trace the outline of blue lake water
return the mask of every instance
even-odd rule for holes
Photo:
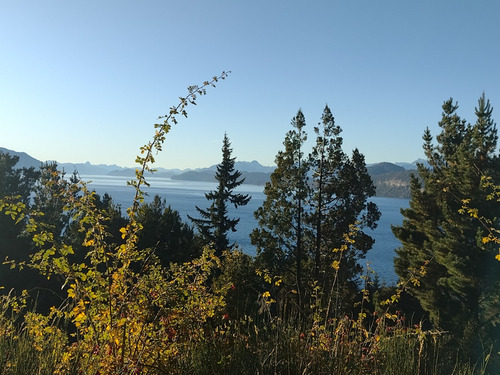
[[[408,207],[409,203],[408,199],[386,198],[376,197],[371,200],[377,204],[382,215],[377,228],[370,233],[375,240],[375,244],[362,262],[363,266],[367,264],[379,275],[380,280],[389,284],[394,284],[397,280],[393,266],[394,250],[400,246],[399,241],[392,234],[391,225],[400,225],[403,219],[399,209]],[[155,177],[151,177],[147,180],[152,186],[144,190],[149,194],[145,201],[151,200],[157,194],[166,199],[167,204],[180,213],[184,220],[188,221],[187,215],[198,217],[195,206],[205,209],[209,204],[205,197],[205,193],[216,188],[216,183],[210,182],[186,181],[179,181]],[[248,185],[240,185],[237,191],[244,194],[249,194],[252,198],[248,204],[236,210],[229,208],[230,216],[241,218],[236,232],[229,234],[230,241],[237,243],[243,251],[249,254],[255,254],[255,248],[250,244],[249,234],[258,225],[252,213],[261,206],[265,197],[262,186]],[[111,176],[81,176],[83,180],[87,181],[91,180],[90,187],[100,194],[108,193],[113,197],[113,201],[121,206],[123,211],[131,205],[134,194],[134,189],[126,184],[128,178]]]

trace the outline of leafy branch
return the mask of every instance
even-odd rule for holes
[[[462,199],[462,208],[458,211],[462,214],[467,214],[471,217],[478,220],[487,232],[487,235],[482,238],[483,244],[494,243],[500,246],[500,230],[495,227],[495,221],[482,215],[481,214],[478,209],[470,206],[471,199]],[[481,187],[489,192],[486,197],[486,201],[493,201],[500,202],[500,186],[494,184],[490,176],[481,175]],[[500,261],[500,247],[499,248],[499,252],[495,257],[496,260]]]
[[[172,125],[178,124],[177,116],[180,115],[186,118],[188,117],[186,109],[189,104],[196,105],[198,96],[206,95],[206,89],[209,87],[216,87],[216,83],[226,78],[230,72],[223,71],[219,76],[215,76],[209,81],[205,81],[201,86],[195,85],[188,87],[188,95],[180,98],[179,102],[176,106],[172,106],[167,114],[157,117],[164,122],[154,124],[155,134],[152,140],[140,148],[141,155],[137,156],[135,162],[141,166],[135,170],[135,175],[136,179],[126,183],[133,186],[136,191],[132,206],[127,211],[130,218],[134,217],[140,204],[144,199],[145,193],[142,189],[142,185],[150,186],[145,177],[145,172],[153,172],[157,171],[149,166],[154,163],[155,159],[154,155],[161,151],[167,134],[170,130]]]

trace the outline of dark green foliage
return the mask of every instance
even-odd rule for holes
[[[371,177],[376,190],[376,196],[379,197],[406,198],[410,199],[410,176],[412,171],[404,169],[404,168],[394,164],[386,162],[383,162],[374,164],[367,167],[368,172]]]
[[[122,235],[120,232],[120,228],[124,227],[127,223],[127,219],[122,216],[120,206],[114,203],[112,197],[106,193],[101,197],[98,193],[93,193],[96,207],[98,208],[106,219],[105,223],[107,234],[106,242],[110,245],[123,243]],[[72,246],[74,253],[71,257],[72,261],[76,263],[88,262],[87,255],[88,247],[83,246],[85,235],[78,227],[78,221],[72,221],[64,233],[64,241]]]
[[[122,242],[121,236],[120,229],[128,223],[127,219],[122,216],[121,206],[114,203],[112,198],[109,194],[105,193],[101,196],[95,193],[96,201],[96,207],[101,210],[105,212],[105,215],[108,219],[107,225],[108,231],[110,238],[109,242],[116,244]]]
[[[29,207],[30,203],[30,197],[33,187],[39,176],[39,172],[31,168],[16,169],[15,166],[19,158],[8,154],[0,152],[0,199],[8,197],[14,197]],[[29,259],[31,244],[30,240],[22,236],[26,224],[25,219],[17,223],[10,218],[12,217],[0,213],[0,262],[4,261],[6,257],[18,261],[25,261]],[[8,265],[0,264],[0,285],[8,289],[13,287],[20,288],[24,286],[18,270],[10,270]]]
[[[217,189],[205,194],[207,200],[213,203],[206,209],[196,208],[202,218],[196,218],[188,217],[192,220],[206,244],[212,243],[217,255],[221,255],[223,251],[231,248],[235,245],[230,245],[227,236],[229,231],[235,232],[240,218],[228,218],[228,206],[233,204],[235,208],[246,205],[251,200],[249,196],[234,192],[234,190],[244,182],[239,171],[234,169],[235,158],[231,157],[232,150],[229,139],[225,133],[223,141],[222,154],[222,161],[217,167],[215,178],[218,183]]]
[[[362,228],[375,228],[380,215],[376,205],[367,201],[376,192],[367,170],[363,155],[356,149],[350,158],[342,150],[341,128],[335,124],[331,110],[326,105],[319,128],[315,128],[316,144],[308,157],[304,156],[303,144],[306,140],[305,117],[300,110],[292,122],[293,129],[288,132],[284,142],[285,150],[279,152],[276,158],[277,166],[264,190],[266,198],[263,204],[255,213],[259,227],[251,233],[252,242],[257,248],[259,264],[269,270],[272,275],[279,275],[289,279],[297,290],[299,298],[305,298],[305,289],[315,283],[320,287],[324,297],[331,300],[333,292],[344,307],[348,305],[358,290],[357,282],[361,269],[358,262],[372,246],[374,240],[362,231]],[[349,243],[344,236],[351,231],[353,224],[359,229]],[[341,252],[332,251],[346,245],[346,250]],[[334,260],[338,262],[337,269],[331,266]]]
[[[274,275],[284,276],[288,274],[296,288],[300,303],[302,291],[303,275],[302,269],[306,258],[306,249],[310,245],[306,243],[311,237],[306,235],[304,221],[307,207],[305,201],[309,195],[308,172],[308,163],[304,157],[303,146],[307,138],[304,128],[306,124],[304,114],[300,109],[291,122],[292,128],[286,135],[284,142],[284,151],[277,152],[276,161],[277,167],[271,175],[271,181],[266,184],[264,190],[266,197],[262,205],[255,213],[255,217],[258,221],[258,227],[251,234],[251,241],[257,248],[258,262],[264,266]]]
[[[26,204],[25,212],[36,212],[42,225],[53,230],[57,237],[57,241],[61,242],[70,222],[70,213],[64,210],[64,204],[58,195],[71,183],[64,179],[64,172],[58,172],[56,163],[50,163],[42,164],[39,172],[32,168],[13,169],[18,159],[5,154],[0,154],[0,167],[2,175],[0,184],[1,198],[8,196],[17,196],[16,200]],[[9,269],[9,265],[2,264],[0,275],[0,285],[8,291],[12,288],[18,290],[27,289],[33,298],[33,308],[39,311],[47,310],[52,304],[58,304],[62,302],[60,287],[64,280],[48,279],[32,269],[25,267],[21,267]],[[29,261],[30,257],[36,250],[26,233],[27,216],[16,224],[11,218],[1,214],[0,219],[0,256],[2,261],[7,257],[19,264]]]
[[[353,306],[350,300],[357,290],[357,281],[362,270],[358,262],[372,246],[374,241],[370,236],[363,232],[363,228],[376,229],[376,223],[380,217],[380,212],[375,205],[367,200],[375,194],[375,189],[366,167],[364,157],[356,148],[350,159],[342,150],[341,128],[335,122],[330,109],[326,106],[323,113],[320,127],[315,127],[316,139],[316,144],[310,156],[313,193],[311,200],[312,209],[308,220],[312,227],[315,240],[314,256],[315,262],[315,279],[326,291],[336,276],[337,288],[344,291],[337,299],[343,301],[344,306],[348,305]],[[344,237],[354,224],[358,229],[353,239],[353,243],[348,244]],[[348,245],[346,250],[342,252],[332,252],[346,244]],[[338,261],[338,272],[335,277],[336,270],[331,266],[333,261]]]
[[[191,226],[183,222],[178,211],[174,210],[169,206],[166,206],[166,202],[156,195],[151,203],[144,204],[140,206],[137,216],[137,220],[144,227],[139,234],[139,239],[138,246],[141,248],[152,248],[164,267],[169,267],[170,263],[181,263],[189,261],[201,255],[202,246],[199,240],[195,238],[194,232]]]
[[[39,177],[40,173],[33,168],[22,168],[20,169],[15,167],[18,161],[19,157],[4,153],[0,151],[0,196],[2,197],[19,195],[22,202],[26,204],[29,204],[31,192],[36,181]]]
[[[438,306],[442,311],[429,311],[438,327],[458,328],[464,319],[465,327],[450,334],[428,330],[420,319],[426,317],[417,302],[401,288],[384,288],[366,277],[364,289],[358,292],[355,277],[360,274],[357,262],[372,245],[372,239],[363,233],[363,228],[374,228],[380,212],[367,201],[375,192],[362,155],[355,149],[350,159],[341,149],[340,129],[326,106],[313,152],[304,159],[303,150],[305,120],[300,110],[285,141],[285,152],[277,154],[278,167],[266,189],[268,199],[256,214],[261,220],[252,238],[263,247],[257,261],[274,272],[257,271],[254,259],[237,251],[226,252],[220,260],[210,252],[189,264],[171,266],[168,271],[148,256],[149,252],[136,252],[136,233],[139,237],[139,248],[153,248],[164,265],[191,259],[199,248],[190,251],[194,232],[158,195],[151,204],[138,205],[143,198],[138,182],[135,209],[126,221],[109,195],[83,194],[80,205],[72,206],[74,195],[82,194],[73,184],[68,184],[55,165],[48,165],[37,189],[37,206],[48,215],[40,224],[57,234],[54,242],[70,243],[74,249],[103,254],[98,267],[80,267],[79,260],[69,268],[59,267],[59,276],[67,275],[70,289],[59,288],[69,304],[45,316],[26,312],[24,299],[8,294],[0,297],[0,374],[30,373],[269,374],[497,374],[494,357],[498,351],[487,348],[497,331],[491,329],[498,318],[498,274],[493,250],[481,243],[482,228],[467,215],[458,215],[462,195],[497,223],[498,206],[485,204],[485,194],[475,184],[476,173],[466,174],[473,167],[487,172],[497,184],[498,160],[492,151],[496,148],[496,130],[491,120],[491,111],[483,98],[478,108],[478,123],[471,128],[452,118],[458,129],[446,129],[446,135],[437,138],[440,143],[451,142],[447,147],[433,147],[429,131],[425,133],[426,149],[433,169],[420,168],[423,180],[412,179],[413,200],[402,227],[396,229],[404,240],[398,261],[414,285],[408,288],[427,307],[442,302],[436,299],[425,301],[418,294],[421,287],[430,299],[434,291],[446,302]],[[345,306],[351,293],[363,296],[360,308],[343,306],[333,314],[324,307],[330,284],[336,286],[336,296]],[[0,205],[6,193],[24,184],[7,184],[14,174],[11,159],[0,156]],[[55,246],[41,256],[57,267],[72,253],[64,246]],[[298,295],[298,305],[281,307],[273,298],[290,303],[283,292]],[[72,335],[67,323],[88,328]],[[143,260],[147,266],[142,274],[132,269]],[[461,358],[468,346],[476,356]],[[29,204],[30,188],[20,199]],[[480,338],[485,346],[483,350],[473,347]],[[400,310],[414,317],[410,324]],[[142,171],[150,157],[151,143]],[[112,319],[103,323],[108,310]],[[451,115],[457,108],[446,106]],[[230,158],[229,141],[224,142]],[[66,207],[58,200],[64,195]],[[55,250],[65,255],[53,257]],[[431,286],[422,286],[424,278]],[[476,312],[470,300],[478,304]],[[39,212],[28,210],[28,216]],[[344,248],[340,253],[331,248]]]
[[[231,285],[226,295],[225,299],[227,306],[227,318],[235,320],[243,319],[247,316],[256,316],[260,307],[258,303],[260,296],[265,288],[264,281],[257,275],[256,270],[255,259],[251,256],[237,250],[232,252],[230,257],[223,257],[220,273],[216,281],[216,285]]]
[[[417,172],[414,170],[401,170],[403,171],[391,172],[375,175],[371,175],[374,184],[376,188],[376,197],[402,198],[409,199],[411,196],[410,190],[410,186],[411,174]]]
[[[68,181],[65,177],[65,172],[58,170],[57,163],[53,162],[42,163],[40,169],[41,173],[39,179],[34,187],[34,192],[33,205],[35,210],[43,213],[43,217],[40,222],[46,226],[52,228],[53,232],[56,236],[61,237],[68,228],[71,218],[71,213],[65,210],[65,204],[61,197],[61,193],[68,187],[70,183],[75,183],[79,179],[74,173]]]
[[[474,362],[500,336],[500,271],[494,257],[497,250],[490,244],[483,244],[481,240],[484,234],[482,225],[477,219],[460,213],[464,199],[470,199],[470,207],[476,207],[486,218],[497,220],[500,215],[500,203],[486,200],[486,193],[481,187],[481,174],[491,177],[497,185],[500,180],[500,161],[496,148],[497,134],[496,127],[491,117],[491,108],[483,93],[476,109],[477,122],[473,125],[468,124],[455,113],[458,107],[451,99],[444,103],[442,119],[439,124],[441,130],[435,146],[428,128],[424,134],[424,150],[430,167],[418,166],[421,182],[414,176],[411,182],[411,196],[410,208],[402,211],[405,219],[401,227],[393,227],[393,232],[403,245],[397,252],[395,263],[396,272],[403,279],[416,278],[420,281],[409,285],[409,292],[418,299],[436,327],[450,332],[461,345],[462,352]]]

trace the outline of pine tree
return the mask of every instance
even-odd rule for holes
[[[13,287],[21,289],[34,286],[27,283],[28,279],[25,272],[21,274],[17,270],[13,270],[6,264],[1,264],[7,256],[10,260],[23,261],[27,261],[31,252],[31,241],[23,235],[26,224],[26,219],[16,223],[11,217],[0,212],[0,286],[8,290]],[[14,168],[20,158],[6,153],[0,152],[0,200],[12,198],[15,201],[20,201],[29,208],[31,204],[31,195],[35,184],[39,177],[40,173],[33,168]],[[28,276],[32,278],[32,273]]]
[[[108,193],[104,193],[102,196],[93,191],[94,203],[96,207],[106,219],[104,220],[107,234],[105,241],[109,246],[117,245],[124,243],[120,229],[126,226],[128,221],[122,214],[121,205],[115,204],[112,198]],[[77,217],[73,217],[68,227],[64,232],[63,239],[66,244],[73,246],[74,254],[68,257],[75,263],[88,263],[91,261],[87,255],[88,247],[84,246],[85,240],[85,233],[81,230],[81,224]]]
[[[368,201],[375,193],[375,188],[366,168],[364,157],[358,150],[354,150],[351,159],[346,155],[342,149],[343,140],[340,134],[342,130],[335,122],[334,118],[328,106],[325,106],[320,126],[314,129],[317,136],[315,145],[309,157],[312,175],[312,195],[310,200],[312,208],[310,211],[309,222],[315,237],[315,244],[313,253],[315,278],[323,288],[331,284],[334,279],[332,263],[337,262],[338,271],[336,280],[337,294],[343,289],[343,294],[336,296],[349,306],[348,295],[351,299],[357,290],[357,280],[362,269],[358,262],[373,245],[373,239],[362,231],[364,227],[374,229],[380,216],[380,212],[374,203]],[[355,225],[357,228],[353,243],[346,243],[344,235],[350,231],[350,227]],[[343,245],[348,245],[346,250],[341,253],[331,251],[339,248]]]
[[[196,238],[192,227],[182,221],[179,212],[166,205],[166,201],[156,195],[151,203],[141,205],[138,212],[138,221],[144,227],[139,234],[138,246],[141,248],[152,248],[163,266],[168,267],[170,263],[183,263],[192,260],[202,254],[202,247],[198,242]]]
[[[477,122],[471,126],[456,113],[458,107],[451,98],[443,104],[443,114],[439,125],[441,129],[435,146],[429,128],[424,133],[424,151],[430,166],[418,165],[419,178],[412,176],[410,208],[401,211],[405,218],[402,225],[392,228],[395,235],[403,244],[396,252],[395,267],[400,278],[414,280],[408,286],[410,293],[418,299],[436,327],[449,332],[462,343],[461,349],[475,360],[483,352],[482,346],[491,344],[495,336],[499,334],[500,312],[499,296],[500,284],[500,273],[494,260],[495,247],[481,242],[484,229],[478,221],[471,217],[460,213],[464,199],[470,199],[470,205],[477,208],[485,217],[497,220],[500,215],[500,203],[486,200],[486,193],[481,187],[481,173],[490,176],[497,184],[500,179],[500,160],[496,150],[497,134],[496,127],[491,117],[492,110],[483,93],[476,109]]]
[[[315,127],[314,131],[317,136],[315,145],[309,157],[312,169],[314,170],[313,177],[314,195],[312,200],[314,208],[309,220],[315,231],[316,238],[314,252],[315,279],[319,280],[322,261],[325,245],[325,236],[323,235],[324,221],[333,200],[337,197],[335,185],[339,183],[338,178],[338,172],[342,164],[345,160],[346,156],[342,149],[341,128],[335,124],[334,118],[328,106],[325,106],[320,127]]]
[[[306,252],[305,238],[309,237],[304,234],[305,202],[308,195],[308,166],[307,161],[304,157],[303,146],[307,138],[304,128],[306,124],[304,114],[300,109],[291,122],[293,129],[288,132],[283,143],[285,147],[284,151],[279,151],[276,157],[276,168],[271,175],[270,180],[265,186],[264,191],[266,198],[262,206],[258,208],[254,215],[258,222],[258,227],[251,234],[251,242],[257,247],[258,261],[265,266],[275,275],[283,275],[291,271],[295,276],[295,284],[300,298],[302,286],[302,270]]]
[[[3,198],[9,196],[19,196],[20,200],[25,204],[30,204],[30,198],[35,182],[40,178],[40,172],[36,170],[32,167],[28,168],[15,168],[16,165],[19,160],[19,156],[13,156],[7,153],[0,152],[0,197]]]
[[[231,158],[232,148],[228,137],[226,133],[223,140],[222,155],[222,161],[217,167],[215,178],[218,183],[217,189],[205,194],[206,199],[213,202],[207,209],[195,208],[202,218],[197,218],[189,217],[192,221],[207,244],[212,243],[218,256],[224,251],[231,248],[235,245],[230,245],[227,235],[229,231],[235,232],[240,218],[228,218],[228,205],[234,205],[235,208],[246,205],[250,200],[251,196],[233,192],[234,190],[244,182],[244,178],[241,178],[241,172],[235,169],[235,158]]]
[[[347,301],[346,296],[353,297],[357,291],[357,279],[361,269],[358,262],[372,246],[373,240],[361,230],[365,227],[375,228],[380,213],[375,205],[367,200],[376,192],[366,168],[363,156],[355,149],[350,159],[342,150],[341,128],[336,125],[330,109],[326,105],[320,125],[314,129],[317,136],[315,146],[308,156],[304,156],[304,144],[307,139],[304,114],[300,111],[292,120],[292,129],[287,133],[284,143],[285,149],[276,156],[276,168],[264,190],[266,198],[263,204],[255,213],[259,225],[251,234],[252,243],[257,247],[257,262],[273,274],[293,279],[293,288],[297,293],[299,309],[304,306],[315,280],[326,298],[332,295],[332,283],[336,283],[337,300],[344,299],[344,306]],[[358,229],[353,243],[346,241],[345,234],[349,233],[352,225],[357,225]],[[347,250],[340,255],[331,250],[347,245]],[[333,261],[338,261],[339,271],[335,282]]]
[[[43,212],[43,216],[40,221],[45,225],[52,228],[54,233],[58,238],[62,238],[65,232],[68,228],[71,222],[71,213],[65,210],[65,204],[61,197],[61,195],[70,184],[76,184],[78,178],[75,171],[68,181],[65,171],[59,171],[58,166],[56,162],[47,162],[41,164],[40,171],[40,179],[34,187],[34,192],[33,205],[36,210]]]

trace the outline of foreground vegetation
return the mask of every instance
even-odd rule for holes
[[[362,273],[356,263],[371,245],[361,226],[373,227],[379,214],[375,206],[365,205],[374,188],[366,176],[363,157],[356,150],[350,160],[340,149],[339,131],[327,106],[323,115],[323,134],[317,129],[318,141],[311,158],[303,159],[301,148],[303,116],[300,112],[293,120],[297,130],[287,134],[285,152],[278,154],[277,173],[266,188],[268,200],[256,214],[261,223],[251,237],[261,248],[256,259],[245,255],[225,242],[224,231],[216,232],[218,223],[232,229],[221,196],[232,197],[226,183],[239,184],[239,173],[231,173],[229,141],[224,140],[226,170],[218,169],[220,189],[207,195],[214,203],[199,222],[208,236],[198,236],[157,197],[149,204],[144,203],[145,176],[177,115],[186,115],[186,107],[206,92],[205,88],[224,78],[225,74],[199,86],[189,87],[189,94],[157,124],[154,139],[142,148],[135,179],[129,183],[136,188],[136,196],[124,219],[110,197],[99,197],[74,175],[69,180],[53,165],[45,165],[39,175],[34,170],[14,171],[11,157],[1,156],[5,184],[0,184],[3,237],[4,253],[15,260],[6,262],[15,269],[3,272],[4,293],[0,298],[0,374],[495,374],[498,369],[498,348],[486,326],[497,322],[498,302],[490,287],[478,290],[488,292],[487,301],[474,322],[483,326],[464,340],[477,340],[485,344],[480,352],[463,350],[471,341],[463,342],[463,327],[471,321],[463,311],[446,329],[418,293],[432,287],[439,263],[427,254],[414,261],[418,242],[405,238],[415,251],[399,249],[400,282],[396,288],[380,285],[369,269]],[[475,223],[486,231],[477,233],[490,256],[498,238],[494,220],[479,200],[459,200],[457,212],[469,226]],[[482,178],[481,188],[492,192],[483,196],[494,203],[498,202],[496,180]],[[334,190],[319,175],[334,181],[341,171],[345,184]],[[307,182],[308,168],[318,168],[312,184]],[[331,192],[342,204],[326,207]],[[488,274],[487,281],[496,287],[499,278]],[[448,297],[453,291],[436,282]],[[215,240],[231,251],[209,245]],[[208,219],[211,213],[218,213],[218,221]],[[287,188],[297,195],[287,200]],[[408,221],[399,232],[411,230]],[[415,194],[422,189],[415,180]],[[293,230],[286,229],[286,224],[295,223]],[[498,266],[492,255],[489,265]],[[469,297],[463,293],[451,299]],[[239,196],[238,205],[247,198]],[[319,193],[312,188],[321,186]]]

